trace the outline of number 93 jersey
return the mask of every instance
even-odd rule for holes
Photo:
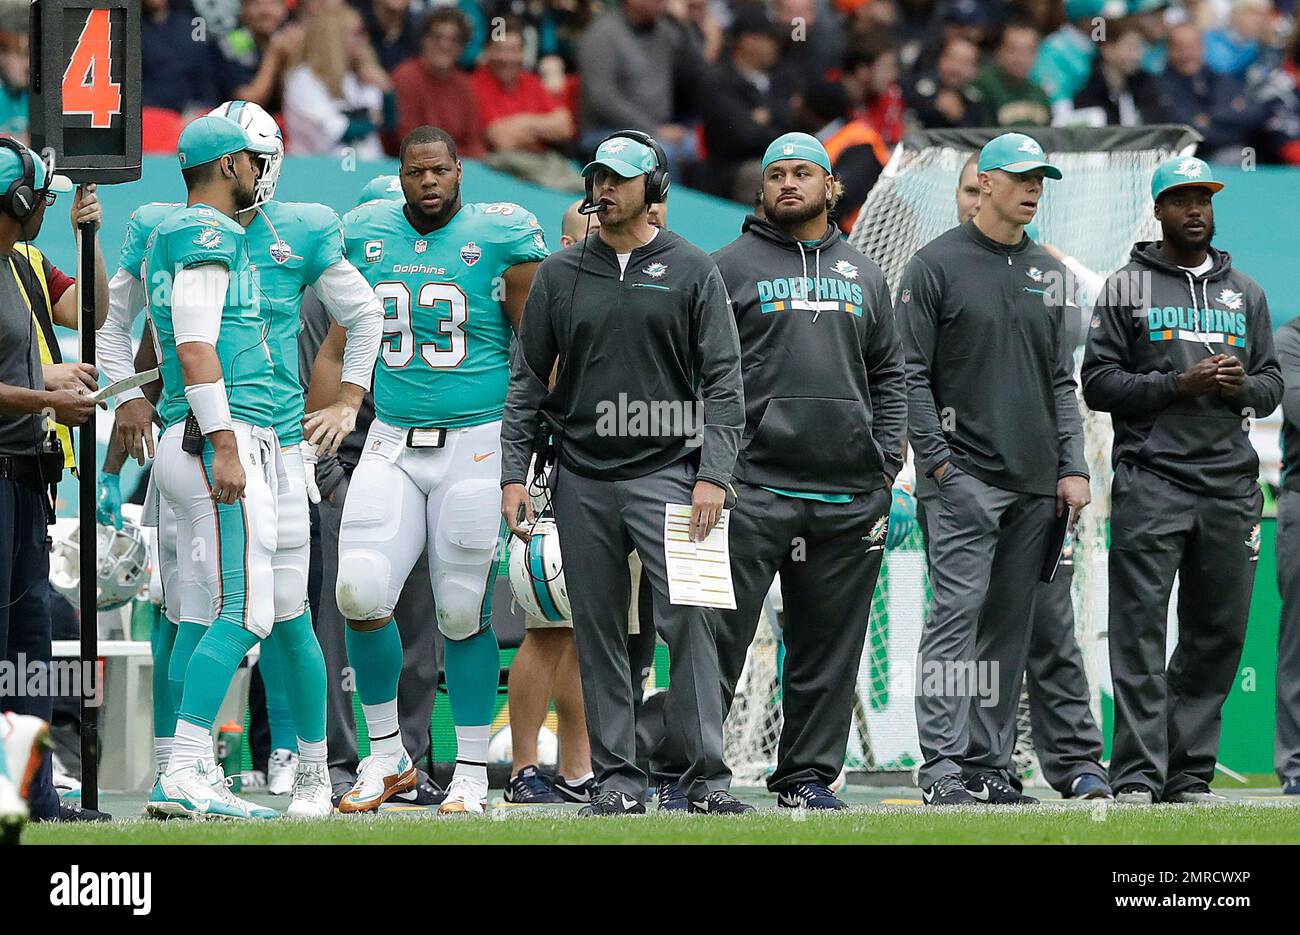
[[[374,381],[376,417],[398,427],[470,427],[501,419],[509,377],[509,353],[512,331],[503,308],[506,269],[517,264],[541,261],[548,255],[542,231],[534,215],[516,204],[465,204],[443,228],[422,235],[405,218],[403,201],[373,201],[359,206],[344,218],[345,255],[370,283],[385,308],[384,334]]]

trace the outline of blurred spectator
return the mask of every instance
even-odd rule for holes
[[[1146,121],[1155,122],[1159,109],[1153,78],[1142,71],[1141,64],[1143,47],[1141,37],[1135,24],[1119,21],[1110,27],[1105,41],[1099,44],[1099,52],[1084,86],[1073,98],[1072,106],[1066,101],[1057,106],[1057,123],[1079,123],[1092,126],[1137,126]]]
[[[954,36],[959,36],[968,40],[982,50],[986,48],[990,37],[993,24],[988,12],[978,0],[946,0],[942,10],[942,36],[944,42]],[[941,47],[941,43],[937,43],[929,49],[922,52],[922,57],[918,61],[925,66],[930,66]]]
[[[943,41],[943,18],[938,0],[898,0],[896,24],[894,32],[898,42],[899,66],[905,74],[914,74],[925,69],[932,63],[935,51],[939,49]]]
[[[410,0],[371,0],[360,5],[359,10],[371,45],[382,68],[390,72],[401,63],[418,52],[419,21]]]
[[[471,80],[487,146],[491,152],[486,160],[492,166],[538,184],[551,185],[558,183],[575,190],[582,188],[582,180],[556,148],[573,137],[574,125],[569,111],[548,92],[537,75],[524,70],[524,24],[517,17],[507,16],[494,28]]]
[[[554,65],[563,68],[563,62],[558,53],[558,43],[555,19],[546,0],[482,0],[481,4],[487,19],[488,27],[487,42],[491,41],[500,35],[505,19],[513,18],[521,24],[523,39],[523,67],[528,70],[540,72],[552,66],[546,64],[546,59],[554,59]]]
[[[1198,152],[1203,158],[1239,162],[1244,148],[1261,122],[1261,112],[1247,101],[1242,83],[1231,75],[1215,73],[1205,65],[1201,31],[1191,23],[1172,27],[1169,34],[1167,71],[1156,80],[1159,96],[1158,115],[1161,122],[1191,124],[1204,138]]]
[[[455,140],[459,156],[476,159],[485,152],[482,127],[472,85],[468,77],[457,69],[457,63],[470,36],[470,24],[459,9],[442,6],[429,15],[422,28],[419,56],[403,62],[393,73],[398,112],[397,137],[403,137],[416,126],[427,125],[443,128]]]
[[[29,38],[27,34],[0,30],[0,135],[11,136],[26,144],[28,140],[29,76]]]
[[[887,145],[892,146],[901,140],[904,128],[905,105],[899,83],[898,55],[892,40],[887,34],[879,33],[868,37],[856,39],[846,53],[843,79],[851,101],[857,109],[857,117],[864,120],[875,128]]]
[[[787,80],[799,87],[823,77],[843,60],[846,46],[844,24],[825,4],[825,0],[774,0],[773,17],[781,39],[780,68],[788,73]]]
[[[287,22],[288,12],[284,0],[243,0],[240,9],[240,26],[219,39],[212,48],[211,64],[216,96],[221,101],[239,99],[257,103],[273,113],[280,110],[283,78],[288,69],[300,54],[304,30],[300,24]]]
[[[287,74],[284,91],[284,113],[289,151],[301,154],[339,153],[349,148],[361,159],[379,159],[383,154],[378,135],[384,120],[387,77],[376,64],[359,15],[352,8],[337,6],[322,9],[307,20],[300,61]]]
[[[1210,31],[1204,36],[1205,63],[1213,71],[1245,79],[1247,71],[1265,49],[1270,33],[1273,5],[1267,0],[1234,0],[1227,27]]]
[[[725,38],[725,30],[717,15],[711,0],[667,0],[666,9],[681,25],[692,42],[700,59],[710,65],[716,63],[720,56]]]
[[[1003,26],[992,62],[985,67],[976,83],[984,108],[984,124],[1002,127],[1027,126],[1048,126],[1051,119],[1050,102],[1042,87],[1030,80],[1029,75],[1037,58],[1039,38],[1036,28],[1021,20],[1010,20]]]
[[[953,36],[944,43],[933,71],[923,73],[910,83],[905,93],[905,100],[916,122],[926,128],[957,128],[978,126],[982,113],[981,98],[973,83],[979,73],[979,49],[962,36]]]
[[[589,153],[614,129],[636,129],[650,134],[662,145],[679,180],[682,176],[678,162],[690,163],[698,159],[696,140],[691,128],[678,121],[674,106],[680,90],[693,90],[701,63],[688,36],[664,11],[664,0],[627,0],[599,16],[581,38],[579,46],[581,148]]]
[[[796,124],[798,128],[817,137],[823,144],[831,161],[833,173],[842,182],[843,190],[829,216],[846,234],[851,231],[861,207],[889,157],[889,150],[875,129],[865,121],[853,118],[851,102],[842,84],[822,79],[810,85],[804,92],[796,109]]]
[[[738,10],[728,31],[728,48],[720,62],[711,69],[701,107],[709,171],[705,182],[713,193],[747,202],[761,183],[761,157],[772,139],[793,128],[792,89],[785,81],[784,72],[777,72],[782,31],[759,6],[747,6]]]
[[[1066,23],[1042,41],[1034,67],[1030,77],[1046,91],[1052,103],[1072,100],[1088,81],[1098,51],[1094,38],[1103,12],[1104,0],[1066,0],[1065,7]]]
[[[1055,32],[1064,23],[1066,14],[1059,0],[1010,0],[1007,9],[1008,14],[1020,16],[1033,25],[1040,36],[1047,36]],[[1119,17],[1125,15],[1127,8],[1127,0],[1113,0],[1116,10],[1113,15]]]
[[[547,0],[551,16],[555,26],[557,45],[557,53],[564,63],[566,71],[572,74],[578,72],[579,56],[579,46],[583,36],[596,15],[596,0]]]
[[[1166,12],[1170,5],[1170,0],[1135,0],[1133,18],[1142,36],[1144,43],[1142,66],[1147,73],[1154,75],[1161,74],[1165,70],[1167,55],[1168,25],[1166,21]]]
[[[218,102],[210,79],[209,60],[206,51],[194,37],[197,29],[192,12],[178,0],[144,0],[141,21],[142,106],[169,110],[181,115],[212,107]]]

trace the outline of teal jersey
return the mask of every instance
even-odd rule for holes
[[[303,440],[304,391],[300,378],[298,343],[301,329],[301,303],[305,290],[312,286],[326,269],[343,258],[341,223],[336,213],[325,205],[271,201],[263,205],[246,230],[246,243],[263,315],[269,323],[268,343],[272,359],[271,389],[275,402],[274,427],[281,445],[296,444]]]
[[[218,264],[230,272],[216,348],[233,419],[264,427],[272,427],[275,408],[272,390],[272,362],[266,339],[269,328],[257,296],[243,226],[207,205],[196,205],[173,212],[156,227],[148,239],[141,274],[149,299],[148,309],[158,345],[163,388],[158,410],[165,428],[183,420],[189,411],[180,361],[176,350],[175,327],[172,315],[172,284],[180,270],[206,264]]]
[[[385,310],[384,334],[374,380],[376,417],[387,423],[403,427],[469,427],[501,419],[509,376],[509,354],[512,331],[503,309],[504,273],[510,266],[543,260],[548,254],[540,225],[531,213],[515,204],[465,204],[446,226],[421,236],[403,215],[404,201],[373,201],[357,207],[344,218],[345,253],[373,287]]]
[[[127,226],[127,231],[119,257],[119,267],[136,279],[141,279],[141,269],[145,256],[146,245],[149,237],[157,226],[170,215],[186,207],[184,203],[164,203],[154,202],[143,204],[131,213]]]

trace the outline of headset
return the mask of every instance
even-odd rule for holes
[[[9,137],[0,136],[0,149],[6,149],[17,153],[21,161],[22,171],[20,178],[14,180],[0,196],[0,209],[22,222],[27,220],[35,211],[39,200],[35,187],[35,165],[30,152],[26,147]]]
[[[612,133],[601,141],[601,145],[610,140],[620,138],[630,139],[648,147],[654,152],[656,159],[656,168],[645,175],[645,202],[647,205],[665,202],[671,183],[666,152],[657,141],[645,133],[635,130],[620,130]],[[586,203],[583,207],[590,210],[584,211],[580,208],[581,213],[596,213],[593,186],[594,172],[585,178]]]

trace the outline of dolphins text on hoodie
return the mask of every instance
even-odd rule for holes
[[[1210,248],[1211,269],[1199,276],[1165,259],[1156,242],[1134,244],[1130,263],[1110,277],[1093,311],[1081,376],[1085,402],[1093,409],[1111,412],[1114,429],[1113,461],[1134,463],[1178,485],[1213,497],[1234,498],[1252,495],[1257,488],[1258,458],[1249,438],[1249,420],[1269,414],[1279,403],[1284,385],[1275,353],[1267,302],[1262,290],[1249,276],[1233,270],[1229,254]],[[1178,376],[1204,358],[1222,353],[1238,357],[1247,375],[1243,389],[1234,399],[1215,393],[1187,397],[1179,388]]]

